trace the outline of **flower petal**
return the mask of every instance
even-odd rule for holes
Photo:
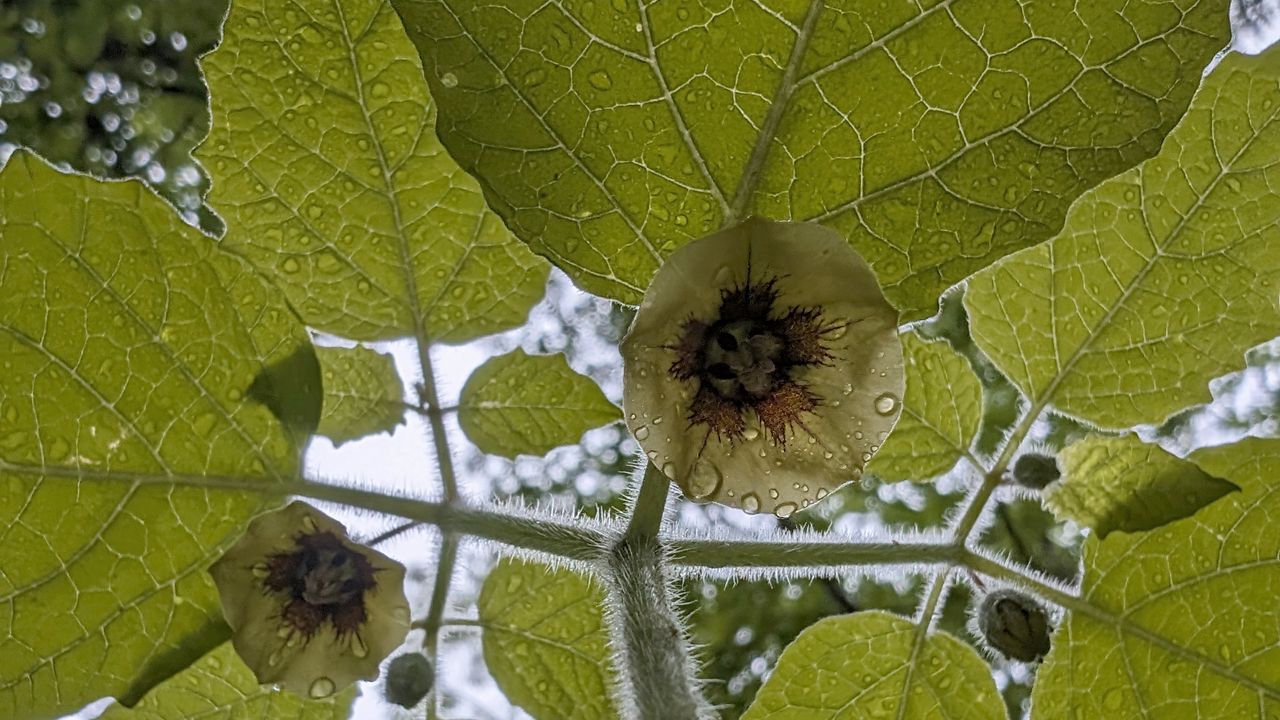
[[[628,425],[652,461],[679,484],[688,498],[788,516],[857,477],[896,423],[905,386],[901,344],[897,332],[897,311],[887,302],[869,265],[833,230],[819,225],[752,219],[684,246],[669,257],[654,279],[621,346],[624,360],[624,404]],[[779,393],[765,407],[772,420],[765,425],[754,409],[744,408],[742,434],[720,432],[696,418],[714,417],[706,394],[694,408],[702,383],[678,350],[689,343],[682,330],[692,322],[710,327],[718,320],[724,293],[749,284],[762,285],[772,279],[777,295],[770,317],[802,329],[821,328],[821,357],[814,337],[794,336],[792,354],[806,361],[790,370],[792,379],[818,402],[814,409],[795,387]],[[785,427],[785,444],[775,441],[770,431],[781,425]],[[785,408],[798,407],[791,422]],[[773,411],[782,406],[782,420]]]
[[[233,632],[233,646],[261,683],[278,683],[301,696],[324,697],[360,679],[375,679],[380,661],[402,643],[409,629],[409,608],[403,589],[405,570],[401,564],[379,552],[349,540],[344,526],[306,503],[295,502],[282,509],[253,519],[242,537],[209,569],[219,590],[224,615]],[[289,600],[287,593],[274,592],[264,584],[269,558],[297,552],[299,537],[320,532],[333,533],[346,549],[363,557],[373,568],[374,585],[361,595],[365,617],[355,631],[342,633],[327,619],[309,638],[285,621],[283,615]]]

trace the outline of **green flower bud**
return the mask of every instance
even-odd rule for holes
[[[386,675],[384,692],[387,701],[405,708],[412,708],[419,704],[432,688],[434,677],[432,665],[428,659],[420,653],[409,653],[398,656],[389,664]]]
[[[1061,473],[1054,457],[1036,453],[1028,453],[1018,458],[1014,465],[1012,473],[1014,481],[1022,486],[1038,490],[1044,488],[1061,477]]]
[[[1050,625],[1048,615],[1041,605],[1031,598],[1016,591],[1002,589],[991,592],[984,597],[979,608],[977,622],[980,632],[988,645],[1009,659],[1025,662],[1035,662],[1047,654],[1050,647]]]

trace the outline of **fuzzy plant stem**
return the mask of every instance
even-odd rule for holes
[[[697,686],[697,668],[691,654],[686,629],[675,608],[673,589],[664,567],[665,553],[658,535],[666,505],[669,480],[650,464],[646,469],[623,537],[608,549],[605,572],[610,594],[609,615],[624,679],[623,704],[637,720],[698,720],[714,717],[714,713]]]

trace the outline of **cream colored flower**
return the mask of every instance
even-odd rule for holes
[[[782,518],[817,501],[844,483],[856,479],[898,419],[905,382],[896,310],[887,302],[869,266],[835,231],[818,225],[752,219],[679,248],[659,269],[622,344],[624,363],[624,405],[630,429],[653,462],[680,485],[687,497],[739,507],[749,512],[772,511]]]
[[[404,594],[404,566],[383,554],[349,540],[344,526],[306,503],[295,502],[282,509],[254,518],[243,536],[209,569],[218,588],[225,618],[233,631],[233,646],[261,683],[277,683],[302,696],[325,697],[359,679],[375,679],[380,661],[402,643],[410,627],[409,607]]]

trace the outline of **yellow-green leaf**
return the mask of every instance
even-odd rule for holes
[[[483,629],[483,651],[486,664],[508,699],[538,720],[614,720],[619,716],[613,701],[614,670],[608,647],[609,636],[603,615],[604,590],[588,578],[564,568],[553,568],[536,562],[508,559],[501,561],[487,577],[478,600],[479,623]]]
[[[1199,452],[1193,458],[1206,472],[1232,480],[1242,491],[1225,495],[1193,516],[1141,533],[1114,532],[1106,538],[1090,537],[1084,547],[1083,601],[1088,605],[1072,611],[1053,639],[1053,647],[1037,677],[1033,699],[1033,718],[1047,720],[1071,717],[1122,720],[1146,718],[1165,720],[1271,720],[1280,714],[1280,572],[1280,533],[1276,533],[1280,502],[1280,441],[1250,439],[1238,444]]]
[[[968,454],[982,418],[982,386],[966,360],[955,352],[944,342],[927,342],[913,332],[902,336],[907,386],[901,417],[867,470],[887,480],[926,480],[950,470],[958,460]]]
[[[422,78],[421,66],[393,10],[379,0],[307,0],[303,2],[246,1],[233,3],[220,47],[202,60],[212,97],[213,129],[197,154],[213,178],[209,201],[227,222],[226,243],[272,274],[310,325],[354,339],[375,339],[410,334],[451,343],[520,325],[545,288],[546,266],[510,235],[499,218],[487,210],[478,185],[450,160],[434,136],[435,109]]]
[[[138,182],[105,182],[57,172],[26,153],[17,153],[0,174],[0,206],[5,210],[0,255],[0,717],[40,718],[60,715],[107,694],[132,700],[209,649],[205,628],[222,618],[206,567],[264,502],[258,494],[228,488],[269,484],[294,477],[299,452],[271,410],[248,398],[247,390],[267,365],[308,348],[305,330],[261,277],[180,220],[174,210]]]
[[[391,431],[404,421],[404,390],[392,357],[363,346],[353,348],[321,347],[316,350],[321,365],[324,382],[324,407],[320,420],[318,432],[332,440],[337,445],[370,434]]]
[[[1273,233],[1280,210],[1280,170],[1273,161],[1280,151],[1280,51],[1254,57],[1231,54],[1209,75],[1182,124],[1169,137],[1158,157],[1097,187],[1073,207],[1062,234],[1047,244],[1015,254],[971,279],[965,298],[974,340],[1038,407],[1051,403],[1064,412],[1109,428],[1159,422],[1182,408],[1210,399],[1208,380],[1244,366],[1243,351],[1280,333],[1280,248]]]
[[[901,718],[905,720],[995,720],[1007,716],[987,663],[968,645],[946,633],[934,632],[920,639],[916,623],[888,612],[868,611],[826,618],[805,629],[784,651],[742,720],[851,720],[855,718]]]
[[[440,107],[439,133],[451,154],[483,183],[490,203],[516,234],[592,292],[636,303],[662,260],[678,246],[753,214],[776,219],[815,220],[838,229],[868,260],[906,320],[932,315],[941,291],[1011,251],[1048,239],[1060,226],[1069,204],[1084,190],[1154,154],[1184,110],[1209,60],[1228,43],[1227,0],[1144,1],[966,0],[921,3],[814,0],[771,4],[738,0],[657,3],[430,0],[393,0],[424,60],[427,80]]]
[[[246,720],[250,718],[268,718],[275,720],[347,720],[357,689],[353,686],[333,696],[322,699],[305,699],[290,693],[259,685],[228,642],[219,646],[190,667],[155,688],[132,709],[113,704],[102,716],[102,720],[187,720],[193,718],[213,720]]]
[[[1093,529],[1103,538],[1115,530],[1130,532],[1153,529],[1173,520],[1186,517],[1224,495],[1237,489],[1232,483],[1208,474],[1193,463],[1174,456],[1157,446],[1144,443],[1134,435],[1119,437],[1089,437],[1064,449],[1059,455],[1064,475],[1062,480],[1046,489],[1043,494],[1046,504],[1057,516],[1068,518]]]
[[[621,419],[621,410],[607,399],[593,380],[572,370],[563,355],[530,355],[518,349],[510,353],[487,360],[469,377],[461,392],[459,411],[459,422],[464,433],[483,452],[510,457],[520,454],[541,455],[559,446],[576,443],[585,431]]]

